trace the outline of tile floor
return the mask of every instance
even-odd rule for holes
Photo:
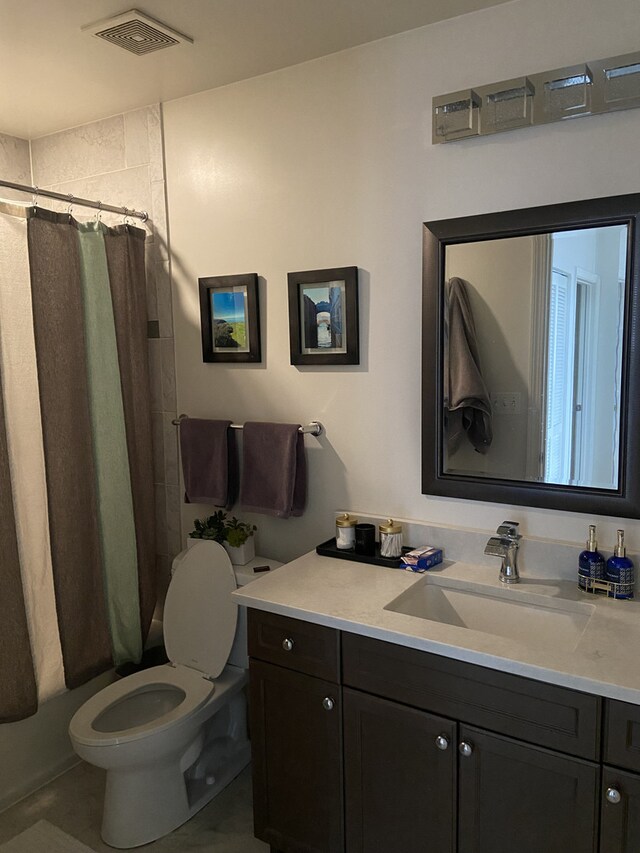
[[[41,819],[45,819],[99,853],[113,853],[113,849],[102,842],[100,836],[104,782],[104,771],[82,762],[55,780],[0,814],[0,844],[10,839]],[[253,837],[252,824],[251,775],[248,767],[210,803],[187,823],[162,839],[137,849],[144,853],[187,853],[191,851],[209,851],[213,853],[268,853],[269,847]]]

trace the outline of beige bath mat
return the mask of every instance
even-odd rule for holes
[[[78,841],[47,821],[42,820],[0,846],[0,853],[95,853],[91,849]]]

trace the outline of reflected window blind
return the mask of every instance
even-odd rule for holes
[[[567,401],[569,393],[568,374],[569,279],[568,275],[555,269],[552,274],[552,283],[550,297],[550,306],[548,350],[546,434],[545,451],[545,481],[555,483],[563,482],[567,477],[565,448],[567,405]]]

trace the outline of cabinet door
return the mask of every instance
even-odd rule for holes
[[[346,846],[349,853],[427,853],[452,853],[455,849],[456,759],[456,724],[451,721],[389,701],[345,688],[343,692],[346,826]]]
[[[603,770],[601,825],[601,844],[600,853],[637,853],[640,849],[640,775],[624,772],[605,766]]]
[[[511,740],[461,724],[459,751],[459,853],[569,853],[594,853],[597,849],[597,804],[599,773],[598,765]]]
[[[250,660],[250,715],[252,746],[254,797],[254,828],[256,836],[283,853],[340,853],[344,850],[343,829],[341,706],[340,688],[332,683],[267,663]]]

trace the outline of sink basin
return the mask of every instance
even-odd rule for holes
[[[476,584],[427,576],[388,604],[385,609],[411,616],[509,639],[526,645],[544,648],[562,648],[568,652],[575,648],[594,610],[594,605],[549,597],[523,590],[487,588]]]

